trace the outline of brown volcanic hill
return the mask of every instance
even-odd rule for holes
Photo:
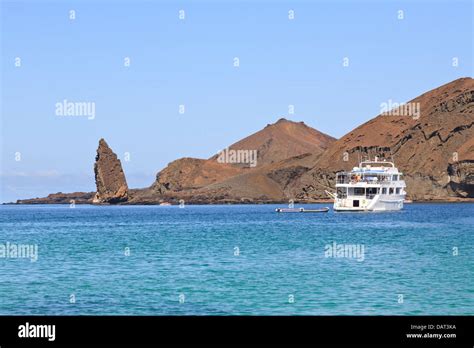
[[[294,122],[282,118],[273,124],[269,124],[263,129],[229,146],[228,149],[233,150],[256,150],[258,155],[257,158],[257,165],[259,166],[277,162],[292,157],[307,153],[319,154],[325,151],[336,139],[308,126],[303,122]],[[215,155],[210,159],[217,159],[219,155]]]
[[[414,114],[402,116],[380,115],[355,129],[334,143],[318,160],[312,169],[303,175],[292,184],[293,195],[300,199],[312,199],[324,197],[324,187],[334,186],[334,173],[341,170],[348,170],[357,165],[360,157],[370,155],[388,159],[393,158],[398,168],[406,174],[407,191],[411,199],[446,199],[457,196],[462,197],[473,197],[472,183],[465,185],[467,180],[472,182],[472,173],[474,156],[472,142],[474,135],[474,80],[470,78],[461,78],[430,91],[414,99],[408,103],[419,103],[420,112],[419,119]],[[457,153],[458,159],[452,163]],[[455,175],[454,181],[451,175]]]
[[[220,192],[225,191],[234,199],[237,195],[227,192],[232,191],[231,187],[235,186],[239,188],[234,192],[249,191],[253,192],[252,196],[262,196],[265,189],[268,185],[276,186],[249,173],[255,171],[273,163],[292,157],[308,153],[320,155],[335,139],[308,126],[302,122],[297,123],[282,118],[276,122],[228,147],[229,150],[244,150],[257,151],[257,159],[256,166],[252,167],[247,163],[220,163],[218,154],[207,160],[191,158],[183,158],[172,162],[164,169],[158,173],[155,183],[150,187],[151,192],[142,191],[136,192],[131,202],[142,200],[145,196],[150,200],[155,195],[163,195],[176,197],[184,195],[190,196],[182,191],[199,189],[216,184],[208,191],[198,192],[201,196],[216,189]],[[223,186],[218,186],[217,184],[238,176],[240,177]],[[273,192],[272,197],[282,197],[279,189]]]

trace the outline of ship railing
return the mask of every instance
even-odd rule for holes
[[[336,174],[336,184],[355,184],[360,182],[364,183],[375,184],[390,182],[392,177],[391,175],[379,175],[365,176],[364,174],[360,175],[352,173],[342,172]]]
[[[352,179],[346,178],[348,179],[337,179],[336,182],[338,184],[354,184],[359,183],[378,184],[387,182],[390,180],[372,180],[363,178],[359,179]]]

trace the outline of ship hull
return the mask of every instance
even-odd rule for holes
[[[404,199],[404,195],[399,195],[387,197],[378,195],[372,199],[361,199],[356,197],[352,198],[344,199],[336,199],[333,207],[334,211],[338,211],[342,212],[347,211],[397,211],[403,209]]]

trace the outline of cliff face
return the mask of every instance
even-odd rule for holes
[[[449,165],[448,169],[448,173],[450,176],[449,187],[457,196],[465,198],[470,198],[474,197],[474,161],[463,161]]]
[[[462,197],[474,197],[474,137],[473,137],[461,146],[455,154],[454,158],[451,160],[448,166],[449,183],[449,187],[455,195]]]
[[[120,203],[128,200],[128,188],[124,173],[122,169],[121,163],[114,152],[110,148],[104,139],[100,139],[95,162],[94,167],[95,178],[97,191],[92,203]]]

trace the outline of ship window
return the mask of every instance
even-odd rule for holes
[[[403,174],[400,174],[399,176],[399,180],[403,180]]]
[[[393,194],[394,193],[394,189],[393,188],[389,188],[389,194]]]
[[[398,176],[397,175],[393,175],[392,177],[392,181],[397,181],[398,180]]]
[[[365,193],[365,189],[363,188],[354,188],[354,195],[364,195]]]
[[[382,188],[382,194],[386,194],[387,193],[387,189],[386,188]]]
[[[367,196],[372,196],[376,194],[377,192],[377,188],[369,188],[371,187],[367,188]]]
[[[400,188],[396,188],[396,194],[400,194],[400,190],[402,190]]]

